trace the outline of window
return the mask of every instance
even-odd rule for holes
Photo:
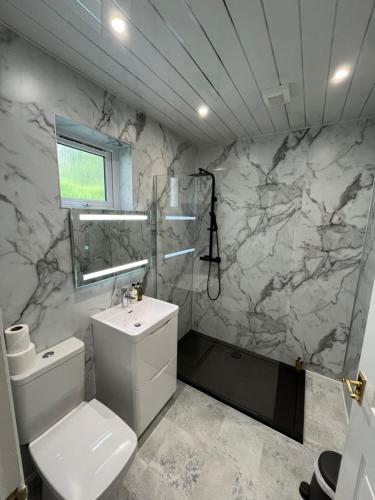
[[[112,177],[112,152],[103,150],[61,137],[58,137],[57,144],[57,150],[60,188],[62,207],[113,208],[114,204],[113,200]]]

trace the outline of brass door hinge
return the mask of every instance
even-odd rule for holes
[[[21,487],[23,488],[18,488],[7,497],[6,500],[26,500],[28,496],[27,487],[25,486]]]
[[[363,372],[359,371],[357,380],[353,380],[344,378],[343,381],[345,383],[349,393],[349,396],[356,401],[357,401],[360,406],[362,404],[363,396],[365,390],[367,379]]]

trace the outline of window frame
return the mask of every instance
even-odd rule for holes
[[[115,201],[114,199],[113,180],[114,175],[113,168],[113,164],[114,164],[112,151],[102,149],[96,146],[89,145],[74,139],[58,135],[56,138],[56,147],[59,144],[103,157],[104,161],[104,176],[106,201],[84,199],[66,198],[63,197],[61,192],[60,177],[60,169],[58,156],[57,152],[58,174],[59,192],[61,203],[61,207],[64,208],[109,209],[113,209]]]

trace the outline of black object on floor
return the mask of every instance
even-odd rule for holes
[[[300,496],[305,500],[309,500],[310,498],[310,485],[306,482],[304,481],[300,483],[299,490]]]
[[[219,400],[301,443],[303,442],[305,376],[304,370],[298,372],[294,367],[250,352],[243,349],[191,330],[179,341],[177,375],[180,380]]]
[[[300,485],[299,491],[302,498],[306,500],[329,500],[333,498],[335,494],[337,485],[342,456],[339,453],[331,451],[324,451],[319,457],[310,484],[303,482]]]

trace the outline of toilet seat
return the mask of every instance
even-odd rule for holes
[[[120,475],[126,471],[127,465],[131,463],[137,447],[137,437],[127,424],[100,402],[94,399],[89,402],[83,402],[53,426],[29,444],[30,452],[37,468],[48,487],[59,498],[70,500],[95,500],[105,495]]]

